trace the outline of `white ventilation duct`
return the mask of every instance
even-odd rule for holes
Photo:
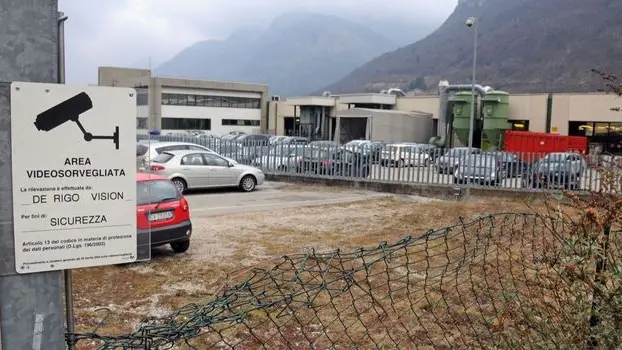
[[[324,91],[322,94],[323,97],[329,97],[331,96],[331,92],[329,91]]]

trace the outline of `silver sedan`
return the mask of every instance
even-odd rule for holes
[[[213,153],[202,151],[187,150],[183,151],[177,151],[163,152],[151,160],[151,166],[149,172],[165,176],[171,180],[177,188],[182,193],[188,189],[233,187],[237,187],[246,192],[251,192],[259,185],[263,184],[265,176],[261,170],[250,166],[240,164],[231,159]]]

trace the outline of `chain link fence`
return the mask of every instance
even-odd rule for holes
[[[269,269],[253,269],[236,284],[224,287],[218,296],[202,304],[189,305],[165,317],[146,318],[133,333],[121,335],[86,333],[71,335],[85,348],[114,349],[176,349],[183,345],[190,349],[542,349],[580,349],[596,342],[602,349],[612,349],[622,345],[622,321],[620,263],[621,242],[619,232],[612,231],[605,248],[584,237],[594,236],[588,225],[572,223],[554,213],[544,215],[507,213],[461,220],[457,225],[404,238],[400,241],[352,251],[338,250],[327,253],[310,252],[284,256]],[[608,256],[607,271],[618,278],[594,279],[596,256]]]

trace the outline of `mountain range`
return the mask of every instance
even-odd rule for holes
[[[238,81],[269,84],[271,94],[281,94],[289,96],[306,94],[342,77],[348,72],[383,53],[415,39],[410,35],[416,35],[413,30],[403,23],[375,22],[375,26],[400,35],[385,36],[368,27],[336,16],[306,13],[287,13],[276,18],[266,29],[252,28],[238,31],[225,40],[210,40],[199,42],[183,50],[168,61],[162,64],[154,70],[156,75],[187,77],[196,79]]]
[[[477,17],[477,82],[514,93],[529,92],[578,92],[595,91],[602,86],[602,80],[590,70],[619,73],[622,56],[622,22],[618,19],[622,10],[621,0],[459,0],[455,11],[434,31],[425,27],[416,27],[405,21],[370,21],[357,23],[335,16],[304,13],[289,13],[279,16],[266,29],[254,28],[238,31],[226,40],[207,40],[192,45],[155,69],[156,75],[170,75],[199,79],[253,82],[269,84],[271,93],[286,96],[317,94],[327,91],[334,93],[374,92],[395,87],[405,90],[435,90],[439,80],[448,80],[453,83],[469,83],[471,79],[475,28],[467,28],[464,21],[471,16]]]
[[[328,90],[334,93],[376,91],[392,87],[410,89],[418,82],[434,88],[441,79],[456,83],[470,83],[472,69],[474,29],[465,25],[466,18],[477,16],[478,35],[476,80],[484,85],[513,92],[576,92],[595,91],[602,86],[602,80],[591,69],[619,73],[622,60],[622,22],[618,19],[622,10],[621,0],[460,0],[455,10],[438,29],[423,39],[412,44],[386,53],[355,69],[342,79],[314,92]]]

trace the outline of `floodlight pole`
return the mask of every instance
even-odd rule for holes
[[[478,21],[476,17],[472,17],[467,20],[467,23],[471,23],[470,27],[473,27],[474,38],[473,39],[473,61],[471,83],[471,97],[472,99],[469,122],[468,149],[467,162],[467,166],[471,166],[471,161],[473,145],[474,131],[474,122],[476,110],[476,101],[477,103],[475,86],[476,80],[477,57],[478,35]],[[470,194],[471,182],[470,177],[467,176],[467,180],[466,197],[469,198]]]

